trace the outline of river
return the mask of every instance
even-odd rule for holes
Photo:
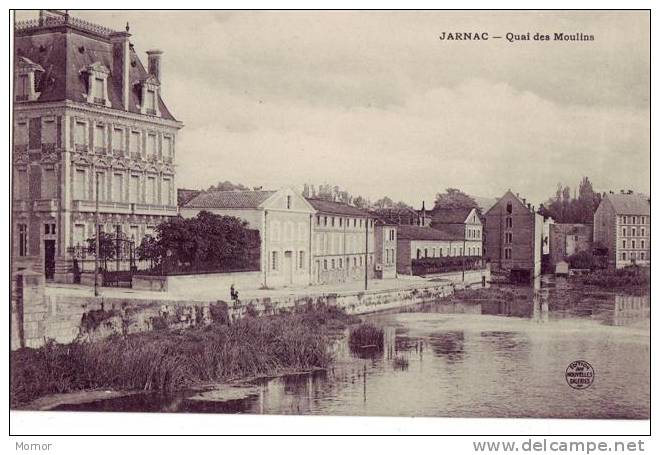
[[[330,370],[261,380],[243,397],[223,401],[189,400],[193,392],[168,396],[144,394],[56,407],[62,410],[114,411],[200,412],[398,416],[491,417],[594,418],[648,419],[650,415],[650,300],[648,293],[634,296],[621,293],[588,290],[564,280],[544,277],[533,287],[510,287],[513,297],[505,302],[462,302],[456,299],[450,304],[428,304],[397,311],[369,315],[362,318],[385,328],[385,352],[350,352],[346,338],[335,344],[336,361]],[[586,360],[593,368],[593,384],[579,391],[568,386],[565,369],[575,360]]]

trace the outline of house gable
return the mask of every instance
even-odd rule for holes
[[[300,212],[313,214],[317,211],[312,206],[302,195],[293,189],[287,187],[277,191],[260,204],[259,208],[267,210],[289,210],[293,212]]]

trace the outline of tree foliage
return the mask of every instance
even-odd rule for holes
[[[450,209],[467,208],[478,208],[477,202],[470,196],[456,188],[447,188],[444,193],[437,193],[435,201],[434,208]]]
[[[601,195],[593,190],[592,184],[587,177],[584,177],[579,184],[577,195],[571,196],[571,190],[569,186],[564,186],[560,183],[558,183],[554,196],[540,207],[539,212],[545,216],[551,216],[556,222],[563,223],[576,223],[589,224],[593,223],[593,216],[601,200]]]
[[[149,260],[155,266],[163,267],[169,270],[195,270],[224,268],[229,269],[258,265],[259,238],[258,232],[247,228],[247,222],[235,217],[218,215],[202,210],[195,218],[176,217],[160,224],[156,227],[157,237],[146,237],[138,249],[138,256],[143,260]]]
[[[213,190],[218,191],[246,190],[250,189],[246,186],[239,183],[235,184],[229,181],[220,181],[216,185],[212,185],[208,188],[208,192]]]

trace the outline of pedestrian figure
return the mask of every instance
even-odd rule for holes
[[[238,291],[235,290],[234,284],[232,284],[230,288],[230,294],[231,300],[233,300],[237,301],[238,299]]]

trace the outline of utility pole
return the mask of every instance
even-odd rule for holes
[[[369,221],[368,216],[365,220],[365,274],[364,278],[365,290],[369,289],[368,288],[368,241]]]
[[[100,240],[99,236],[100,232],[99,227],[99,183],[98,174],[94,169],[95,183],[95,250],[94,273],[94,295],[97,296],[99,295],[98,288],[98,272],[99,264],[100,244]]]

